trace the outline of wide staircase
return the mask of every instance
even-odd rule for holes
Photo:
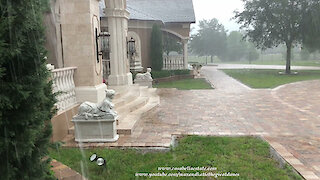
[[[160,104],[160,99],[157,93],[157,89],[153,88],[149,88],[145,86],[133,85],[131,86],[122,86],[108,87],[108,89],[114,89],[116,92],[113,102],[115,106],[115,110],[116,110],[119,116],[117,123],[117,130],[118,134],[122,134],[129,135],[133,132],[137,124],[141,117],[155,108]],[[68,131],[69,136],[74,134],[74,125]]]

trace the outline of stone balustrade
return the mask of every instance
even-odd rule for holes
[[[75,91],[74,76],[75,70],[78,68],[74,67],[66,67],[68,68],[55,69],[51,70],[52,74],[53,86],[53,92],[58,94],[56,96],[57,101],[56,106],[58,110],[58,114],[59,113],[71,107],[77,103]]]
[[[174,70],[185,69],[184,64],[184,57],[181,55],[172,55],[168,56],[164,55],[163,58],[163,70]]]

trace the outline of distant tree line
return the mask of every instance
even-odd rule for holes
[[[286,73],[291,74],[291,68],[292,50],[295,46],[300,45],[314,51],[320,48],[320,4],[319,0],[243,0],[244,4],[244,11],[235,13],[235,18],[240,25],[241,23],[241,29],[245,31],[245,36],[259,48],[262,49],[270,48],[285,44],[286,48]]]
[[[211,56],[211,63],[216,55],[220,60],[225,61],[232,61],[247,60],[250,62],[259,59],[259,54],[257,50],[253,44],[245,39],[243,35],[239,31],[234,31],[228,34],[223,25],[219,23],[217,19],[212,19],[210,20],[206,20],[200,21],[199,26],[200,28],[197,34],[193,35],[191,38],[190,48],[192,53],[201,56]]]
[[[223,60],[235,60],[242,58],[253,59],[257,57],[254,51],[254,47],[263,50],[280,46],[284,46],[286,50],[285,54],[286,60],[286,73],[291,74],[291,61],[294,47],[300,46],[301,52],[300,56],[307,59],[311,52],[314,52],[320,49],[320,0],[242,0],[244,4],[244,10],[235,12],[235,19],[241,26],[244,37],[242,38],[237,33],[232,32],[228,35],[221,24],[215,19],[201,21],[199,25],[200,29],[198,33],[192,37],[192,40],[190,45],[192,53],[202,56],[216,56]],[[247,54],[246,58],[243,54]]]

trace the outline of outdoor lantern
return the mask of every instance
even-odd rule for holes
[[[110,51],[110,33],[106,32],[100,32],[99,36],[100,38],[101,51],[104,53],[106,53]]]
[[[96,45],[97,49],[96,47],[97,55],[97,61],[99,64],[99,56],[103,55],[104,53],[108,53],[110,50],[110,43],[109,45],[110,39],[110,33],[106,32],[100,32],[98,35],[98,30],[96,27],[95,31],[96,37]],[[100,41],[100,52],[99,49],[99,39]]]
[[[95,154],[95,153],[91,155],[89,159],[90,159],[91,163],[92,162],[96,161],[96,164],[99,166],[104,166],[105,164],[105,159],[101,158],[103,157],[98,157],[97,154]]]
[[[96,160],[97,159],[97,155],[96,154],[92,154],[90,157],[90,161],[92,162]]]
[[[135,41],[131,36],[131,38],[128,42],[128,52],[132,57],[135,52],[136,52]]]
[[[99,157],[97,160],[97,165],[99,166],[103,166],[105,164],[105,160],[103,158]]]

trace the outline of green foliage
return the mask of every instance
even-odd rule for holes
[[[155,24],[154,24],[152,28],[151,41],[151,49],[150,54],[152,65],[152,69],[156,71],[162,70],[163,66],[163,48],[162,33],[159,25]]]
[[[284,169],[278,167],[278,162],[270,158],[270,152],[269,145],[265,142],[259,139],[251,137],[208,137],[190,136],[180,139],[179,146],[168,152],[148,153],[143,154],[136,150],[129,149],[125,150],[115,149],[94,149],[84,150],[67,148],[69,149],[58,148],[50,150],[50,156],[62,162],[79,172],[83,172],[92,180],[98,180],[102,179],[115,180],[150,179],[141,177],[142,178],[135,177],[135,173],[140,172],[146,172],[155,173],[159,172],[158,167],[185,167],[189,166],[194,167],[215,167],[219,170],[211,172],[230,172],[239,173],[240,177],[234,179],[244,179],[248,180],[259,179],[269,179],[267,180],[279,179],[284,180],[303,179],[287,167]],[[90,162],[89,158],[93,153],[97,153],[101,157],[106,159],[106,168],[99,167],[94,163]],[[152,177],[152,179],[174,179],[208,179],[208,177],[171,177]],[[220,177],[217,179],[233,179],[229,177]],[[177,171],[164,171],[166,173],[177,173]],[[183,173],[191,172],[193,171],[179,171]]]
[[[173,70],[172,73],[173,71],[173,75],[189,75],[191,71],[189,70]]]
[[[219,57],[224,56],[224,52],[226,51],[227,37],[226,32],[223,26],[224,25],[219,24],[218,20],[217,19],[213,19],[211,20],[206,20],[200,21],[199,25],[200,29],[198,33],[195,35],[191,37],[191,42],[190,47],[192,52],[197,55],[202,56],[211,56],[211,61],[214,55]]]
[[[300,53],[300,56],[301,60],[309,60],[310,58],[310,52],[306,49],[302,49]]]
[[[311,52],[313,52],[317,50],[320,50],[320,1],[316,0],[311,0],[304,3],[306,3],[304,7],[305,9],[305,13],[303,14],[302,29],[303,45],[307,47]]]
[[[152,71],[151,73],[153,78],[155,79],[159,78],[163,78],[172,76],[177,75],[188,75],[190,74],[190,70],[163,70],[159,71]]]
[[[170,35],[169,33],[165,33],[163,37],[163,49],[166,54],[169,55],[170,52],[173,51],[179,53],[181,53],[183,48],[182,45],[182,43],[175,38]]]
[[[291,56],[291,50],[293,46],[302,41],[302,28],[303,16],[305,9],[305,0],[244,0],[244,10],[241,12],[236,12],[235,18],[236,18],[238,23],[242,24],[242,28],[246,30],[246,36],[259,47],[263,49],[274,47],[284,43],[287,48],[286,60],[287,58],[286,68],[286,72],[290,74]]]
[[[249,63],[250,65],[252,61],[257,60],[258,60],[260,55],[254,45],[250,43],[248,43],[248,45],[246,57],[248,59]]]
[[[245,57],[246,55],[247,48],[248,44],[243,38],[243,36],[240,32],[236,31],[234,31],[230,33],[227,38],[227,52],[226,50],[225,60],[232,61],[238,61]]]
[[[301,71],[296,75],[282,75],[278,74],[279,70],[258,70],[250,69],[252,70],[246,69],[237,69],[233,70],[222,70],[230,76],[253,88],[274,88],[281,85],[300,81],[311,80],[320,79],[320,72],[315,70],[305,71]]]
[[[47,149],[51,132],[51,127],[50,120],[53,114],[54,96],[52,93],[51,84],[48,80],[49,74],[46,67],[44,43],[45,39],[42,23],[42,13],[48,9],[48,2],[45,0],[0,0],[0,7],[0,82],[1,86],[0,103],[0,173],[1,179],[53,179],[49,169],[48,160],[43,159],[48,154]]]

